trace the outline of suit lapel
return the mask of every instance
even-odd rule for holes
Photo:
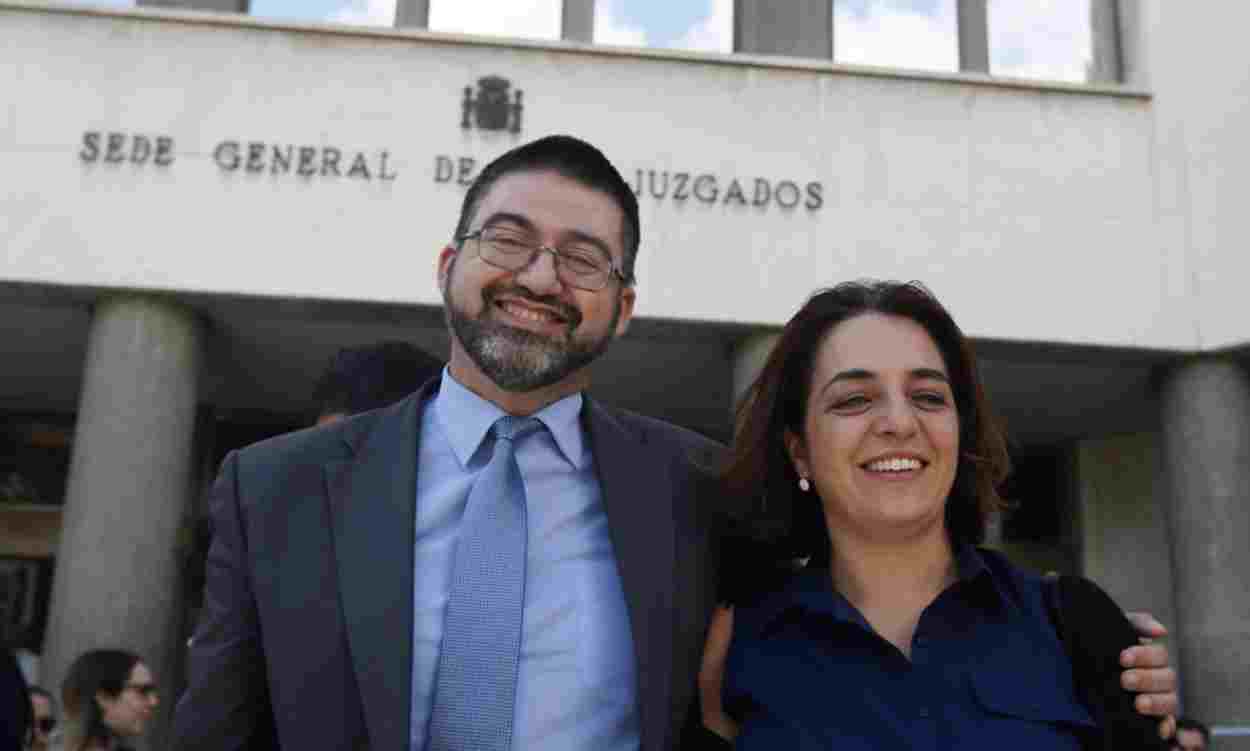
[[[646,443],[645,438],[628,428],[588,397],[584,416],[595,460],[615,554],[628,608],[637,664],[641,746],[645,750],[667,748],[671,743],[667,736],[673,659],[673,590],[675,533],[671,497],[673,491],[672,458]]]
[[[344,623],[372,749],[408,748],[410,723],[413,560],[416,474],[421,408],[430,386],[382,412],[370,429],[361,426],[358,434],[345,436],[357,453],[352,459],[327,463],[324,467]]]

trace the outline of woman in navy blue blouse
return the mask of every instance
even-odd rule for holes
[[[814,296],[789,323],[741,409],[733,454],[725,476],[733,491],[755,500],[745,525],[779,550],[811,558],[804,570],[767,582],[751,560],[734,576],[739,592],[721,694],[728,712],[739,724],[739,749],[950,749],[1075,750],[1097,730],[1089,709],[1078,699],[1071,663],[1046,611],[1043,580],[976,546],[984,537],[986,520],[1003,505],[996,490],[1010,468],[1003,434],[990,413],[969,344],[941,304],[916,283],[868,282],[843,284]]]

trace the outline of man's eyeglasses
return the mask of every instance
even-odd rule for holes
[[[630,280],[601,248],[587,244],[572,244],[559,249],[535,243],[532,238],[520,231],[505,228],[489,227],[457,237],[458,242],[466,244],[471,243],[478,256],[488,264],[509,271],[518,272],[531,264],[540,252],[551,252],[554,258],[556,275],[564,284],[591,292],[602,290],[614,276],[627,285]]]

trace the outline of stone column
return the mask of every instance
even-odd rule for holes
[[[768,357],[779,339],[779,335],[774,333],[755,333],[744,338],[736,344],[731,356],[733,372],[731,414],[735,415],[740,401],[762,369]]]
[[[397,0],[394,23],[395,27],[417,28],[424,29],[429,27],[429,0]]]
[[[959,52],[960,71],[990,74],[987,0],[958,0],[957,9],[957,28]]]
[[[1090,83],[1118,83],[1121,79],[1121,65],[1119,7],[1118,0],[1090,0],[1090,17],[1092,58],[1087,78]]]
[[[75,435],[41,672],[49,687],[58,687],[68,664],[86,649],[118,646],[142,655],[162,685],[169,681],[180,602],[178,532],[191,501],[192,444],[202,345],[202,328],[194,313],[171,302],[138,296],[119,296],[98,303],[91,325]],[[166,694],[154,734],[159,738],[165,716],[177,698]]]
[[[1147,611],[1164,623],[1174,625],[1177,617],[1173,602],[1172,561],[1167,508],[1170,496],[1162,466],[1162,450],[1158,433],[1090,437],[1077,441],[1075,448],[1076,499],[1081,573],[1097,582],[1125,609]]]
[[[250,0],[136,0],[136,4],[141,7],[153,7],[188,10],[198,10],[228,13],[236,13],[247,14],[250,9]]]
[[[593,43],[595,8],[595,0],[563,0],[562,7],[562,16],[561,39],[585,43]]]
[[[1185,712],[1213,725],[1250,726],[1250,691],[1246,691],[1246,671],[1250,661],[1250,536],[1250,378],[1235,362],[1216,359],[1202,359],[1178,366],[1163,379],[1161,394],[1164,459],[1169,479],[1169,524],[1171,536],[1176,615],[1173,633]]]
[[[734,29],[733,50],[737,52],[817,58],[830,60],[833,56],[833,13],[831,0],[788,0],[781,2],[774,0],[734,0]]]

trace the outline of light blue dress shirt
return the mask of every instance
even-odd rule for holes
[[[546,427],[520,440],[516,454],[527,496],[528,537],[524,613],[513,741],[513,750],[594,751],[635,750],[639,745],[635,656],[627,612],[592,454],[580,423],[581,394],[559,400],[533,415]],[[504,412],[459,384],[445,368],[439,391],[423,411],[416,489],[411,751],[425,749],[459,523],[472,485],[494,451],[489,428]]]

